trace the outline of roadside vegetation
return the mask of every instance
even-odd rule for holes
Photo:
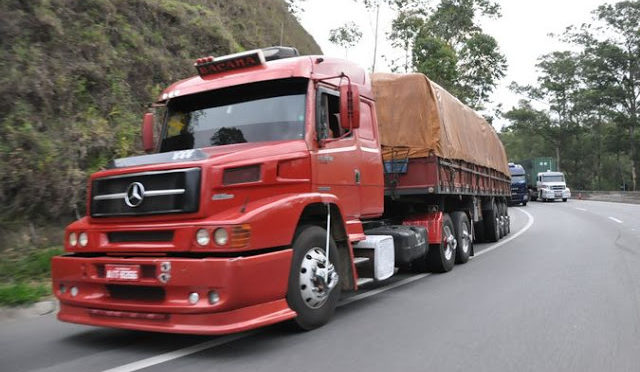
[[[503,116],[512,123],[504,129],[501,136],[511,160],[516,160],[539,156],[555,156],[561,170],[566,172],[572,189],[591,190],[640,190],[640,0],[601,5],[593,11],[593,21],[577,26],[568,25],[567,31],[557,37],[567,45],[566,50],[551,51],[539,58],[537,66],[539,75],[537,84],[523,86],[513,83],[511,88],[523,97],[518,106],[506,111]]]
[[[34,249],[25,254],[21,252],[3,252],[0,256],[0,305],[8,305],[12,306],[26,304],[34,302],[43,297],[51,294],[51,285],[49,279],[51,257],[61,254],[64,250],[60,247],[40,249]]]

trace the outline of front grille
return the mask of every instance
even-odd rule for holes
[[[143,301],[152,302],[162,302],[165,298],[165,293],[164,289],[160,287],[146,286],[116,285],[105,285],[111,299]]]
[[[556,186],[551,186],[551,189],[554,190],[564,190],[565,187],[560,185]]]
[[[147,172],[115,176],[96,179],[92,182],[91,210],[91,217],[132,216],[157,214],[186,213],[197,212],[199,205],[200,183],[200,168],[191,168],[168,171]]]
[[[121,232],[111,232],[107,234],[109,242],[113,243],[130,242],[171,242],[173,239],[173,231],[123,231]]]

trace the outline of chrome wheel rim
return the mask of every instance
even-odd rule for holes
[[[334,289],[338,282],[339,277],[335,270],[335,267],[330,261],[327,266],[327,258],[323,248],[313,247],[306,252],[302,260],[299,276],[299,286],[301,296],[305,305],[313,309],[321,308],[328,299],[330,293]]]
[[[444,256],[447,261],[451,260],[457,246],[457,241],[450,228],[450,227],[445,225],[443,228],[443,241],[445,245]]]
[[[471,243],[471,235],[469,231],[469,227],[467,223],[462,223],[461,230],[461,243],[460,241],[462,252],[466,253],[469,251]]]

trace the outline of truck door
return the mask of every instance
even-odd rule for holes
[[[311,152],[313,167],[313,185],[314,191],[336,195],[340,199],[345,219],[360,218],[360,190],[361,176],[359,166],[361,156],[355,137],[353,133],[346,134],[339,124],[339,95],[338,91],[323,87],[319,87],[316,92],[316,107],[315,124],[317,135],[317,143],[323,142],[322,146],[318,145]]]
[[[378,137],[375,115],[375,110],[372,102],[362,101],[360,104],[360,126],[356,131],[360,151],[362,158],[360,168],[361,175],[360,194],[360,207],[362,217],[376,217],[382,215],[384,208],[384,178],[382,158]]]

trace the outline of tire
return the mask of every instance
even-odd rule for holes
[[[472,248],[471,229],[469,219],[465,213],[461,211],[456,211],[451,214],[452,223],[454,227],[457,244],[456,251],[456,263],[461,264],[468,262]]]
[[[488,242],[496,242],[500,239],[499,223],[498,219],[499,219],[497,208],[494,203],[492,209],[484,211],[483,215],[484,219],[484,223],[485,237]]]
[[[503,212],[504,220],[504,236],[507,236],[510,232],[510,220],[508,212],[508,207],[505,203]]]
[[[499,203],[498,205],[499,225],[499,238],[505,237],[507,233],[506,228],[506,220],[505,216],[506,212],[506,207],[504,203]]]
[[[329,261],[334,267],[336,276],[332,280],[328,280],[329,284],[334,284],[327,294],[321,292],[312,292],[313,288],[323,288],[326,292],[327,286],[324,280],[310,274],[317,269],[322,269],[323,265],[319,263],[324,257],[326,261],[325,249],[326,241],[326,230],[318,226],[308,225],[300,227],[293,242],[293,254],[286,298],[289,305],[298,315],[292,322],[295,327],[301,330],[311,330],[326,324],[333,314],[340,296],[341,288],[340,278],[338,274],[340,270],[340,262],[336,245],[334,241],[330,238]]]
[[[522,206],[525,207],[527,204],[527,202],[522,202]]]
[[[474,242],[481,243],[485,242],[486,241],[484,231],[484,225],[483,221],[479,221],[474,223]]]
[[[568,199],[567,198],[563,198],[562,200],[563,202],[567,202]]]
[[[510,233],[510,217],[508,213],[508,209],[506,209],[505,212],[505,223],[506,235],[509,235]]]
[[[444,273],[450,271],[453,267],[455,263],[456,250],[453,241],[455,241],[453,222],[448,214],[444,214],[442,222],[442,232],[441,243],[433,245],[430,248],[427,256],[427,260],[432,272]]]

